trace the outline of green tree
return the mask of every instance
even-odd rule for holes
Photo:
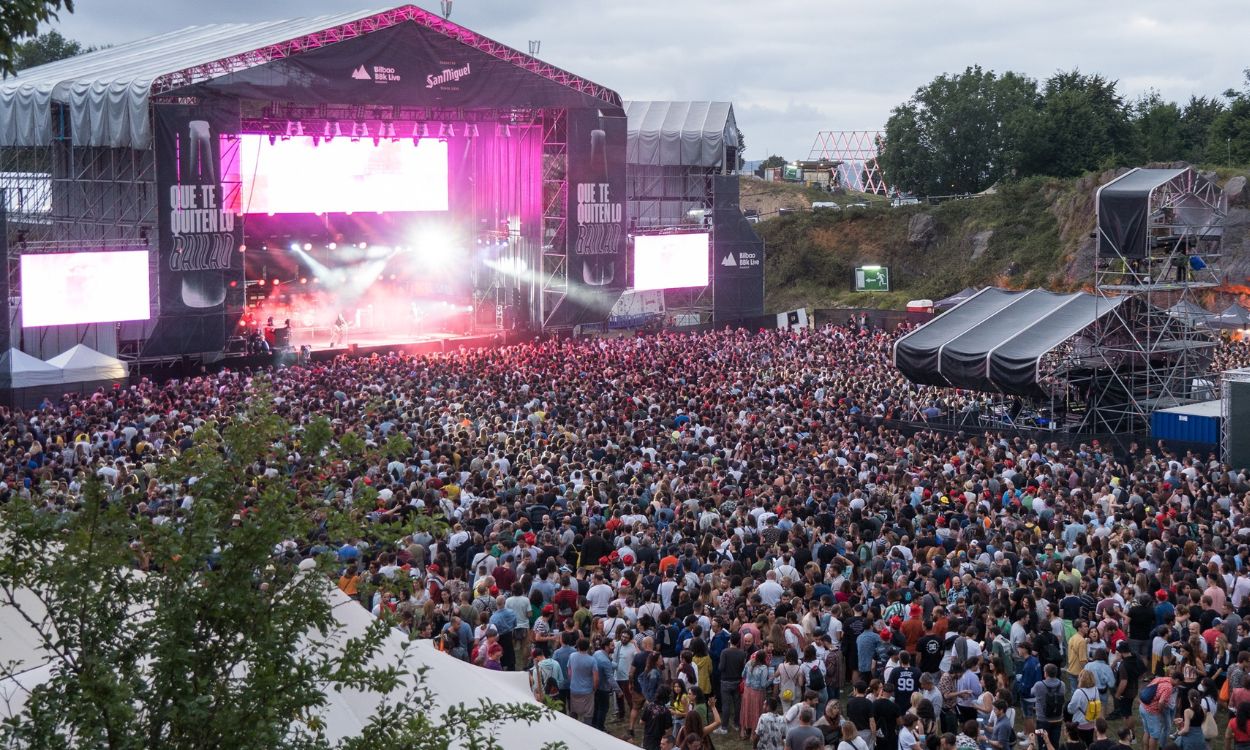
[[[1220,164],[1250,164],[1250,68],[1244,71],[1243,88],[1240,92],[1231,88],[1223,93],[1228,100],[1228,104],[1213,120],[1209,130],[1205,154],[1208,161]]]
[[[1183,110],[1181,123],[1182,157],[1186,162],[1197,163],[1202,162],[1205,157],[1212,127],[1215,121],[1225,109],[1224,103],[1217,98],[1192,95]]]
[[[266,477],[265,460],[287,453],[300,435],[272,412],[272,402],[261,392],[248,411],[223,424],[207,423],[195,434],[195,447],[156,471],[164,481],[193,497],[188,508],[170,512],[168,523],[159,523],[138,507],[140,496],[89,480],[80,504],[67,513],[50,513],[38,487],[32,499],[16,499],[0,509],[0,603],[25,617],[51,664],[51,678],[31,691],[21,712],[0,725],[0,745],[7,747],[190,750],[215,748],[315,750],[322,749],[495,747],[493,739],[503,721],[539,722],[550,714],[541,706],[492,703],[438,711],[421,674],[408,673],[401,660],[384,664],[375,658],[394,631],[379,618],[364,633],[348,639],[340,630],[327,594],[330,561],[325,554],[311,567],[291,549],[319,525],[349,524],[350,518],[325,518],[320,502],[303,504],[290,476]],[[379,711],[360,736],[331,744],[320,719],[328,690],[362,690],[384,696]],[[405,528],[380,528],[380,539],[401,539]],[[322,442],[325,428],[317,422],[302,435]],[[314,452],[305,477],[315,477],[322,460]],[[324,461],[342,458],[331,444]]]
[[[72,13],[74,9],[73,0],[4,0],[0,5],[0,77],[6,77],[13,74],[16,70],[17,45],[20,41],[37,35],[39,25],[58,18],[61,10]]]
[[[1116,90],[1116,82],[1096,74],[1086,75],[1074,70],[1055,74],[1044,83],[1040,107],[1026,126],[1019,166],[1019,175],[1076,176],[1108,164],[1118,164],[1131,159],[1134,153],[1134,131],[1126,104]]]
[[[788,162],[784,157],[775,154],[767,157],[761,164],[761,169],[776,168],[785,166]]]
[[[15,49],[14,69],[18,71],[57,61],[95,50],[97,48],[84,46],[78,41],[67,39],[57,31],[53,30],[18,44]]]
[[[1149,162],[1168,161],[1183,159],[1185,155],[1182,111],[1175,103],[1164,101],[1159,93],[1153,89],[1137,99],[1132,105],[1133,123],[1136,133],[1136,159]]]
[[[888,183],[901,190],[924,195],[981,191],[1010,174],[1018,149],[1021,114],[1033,108],[1037,99],[1037,87],[1033,80],[1012,72],[999,75],[973,65],[960,74],[939,76],[916,91],[909,101],[895,108],[886,125],[885,141],[879,159]]]

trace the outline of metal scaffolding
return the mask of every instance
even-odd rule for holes
[[[840,162],[836,167],[839,185],[850,190],[889,196],[890,191],[878,161],[884,134],[879,131],[819,131],[807,158],[811,161],[826,160]]]
[[[156,176],[153,150],[73,145],[64,106],[53,106],[53,139],[49,145],[0,147],[0,194],[6,207],[6,277],[10,315],[6,322],[9,343],[37,356],[52,356],[77,343],[85,343],[108,354],[118,354],[118,335],[141,335],[142,325],[90,324],[24,330],[20,321],[21,255],[111,249],[148,249],[150,277],[155,278],[156,255],[154,242],[157,224]],[[156,310],[159,291],[154,284],[150,286],[150,309]]]
[[[1144,430],[1155,410],[1216,398],[1220,376],[1211,369],[1218,338],[1187,312],[1200,310],[1199,294],[1220,284],[1221,239],[1226,206],[1219,187],[1186,168],[1150,190],[1144,213],[1144,248],[1100,240],[1093,271],[1096,293],[1108,301],[1119,297],[1125,301],[1092,327],[1091,355],[1070,384],[1088,400],[1089,408],[1080,424],[1082,431],[1115,432]],[[1105,210],[1100,198],[1100,217]]]

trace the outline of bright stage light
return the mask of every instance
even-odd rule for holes
[[[454,235],[444,227],[426,227],[413,234],[410,238],[410,252],[419,268],[431,270],[439,270],[445,268],[454,261],[458,251],[458,243]]]
[[[290,252],[299,252],[301,248],[299,243],[294,242],[289,246]]]
[[[337,248],[337,243],[333,242],[332,242],[327,245],[329,250],[336,250]]]
[[[307,251],[311,251],[312,247],[311,243],[305,243],[303,246],[303,250],[307,252]]]

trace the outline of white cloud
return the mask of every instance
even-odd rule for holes
[[[524,51],[529,39],[542,39],[542,58],[616,90],[626,99],[707,99],[732,101],[748,143],[748,158],[761,158],[774,151],[791,158],[805,157],[819,129],[880,129],[892,108],[937,74],[957,72],[974,63],[996,71],[1013,70],[1041,79],[1057,70],[1078,68],[1120,81],[1121,93],[1130,99],[1153,87],[1166,98],[1183,101],[1192,93],[1211,96],[1242,83],[1244,39],[1250,36],[1250,15],[1228,0],[1191,0],[1182,6],[1160,0],[1093,2],[1086,0],[978,0],[855,2],[812,0],[456,0],[452,20]],[[345,0],[217,0],[211,4],[193,0],[110,0],[106,3],[84,3],[58,27],[65,35],[93,44],[117,43],[190,25],[317,15],[345,10]],[[436,0],[424,0],[421,5],[437,10]]]

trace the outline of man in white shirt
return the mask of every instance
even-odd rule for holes
[[[587,592],[586,597],[592,616],[606,616],[608,605],[615,596],[611,587],[606,584],[602,572],[596,572],[593,577],[593,584]]]
[[[777,581],[777,572],[774,570],[769,570],[766,574],[766,580],[758,587],[757,592],[760,596],[763,604],[770,608],[775,608],[779,602],[784,592],[783,588]]]

